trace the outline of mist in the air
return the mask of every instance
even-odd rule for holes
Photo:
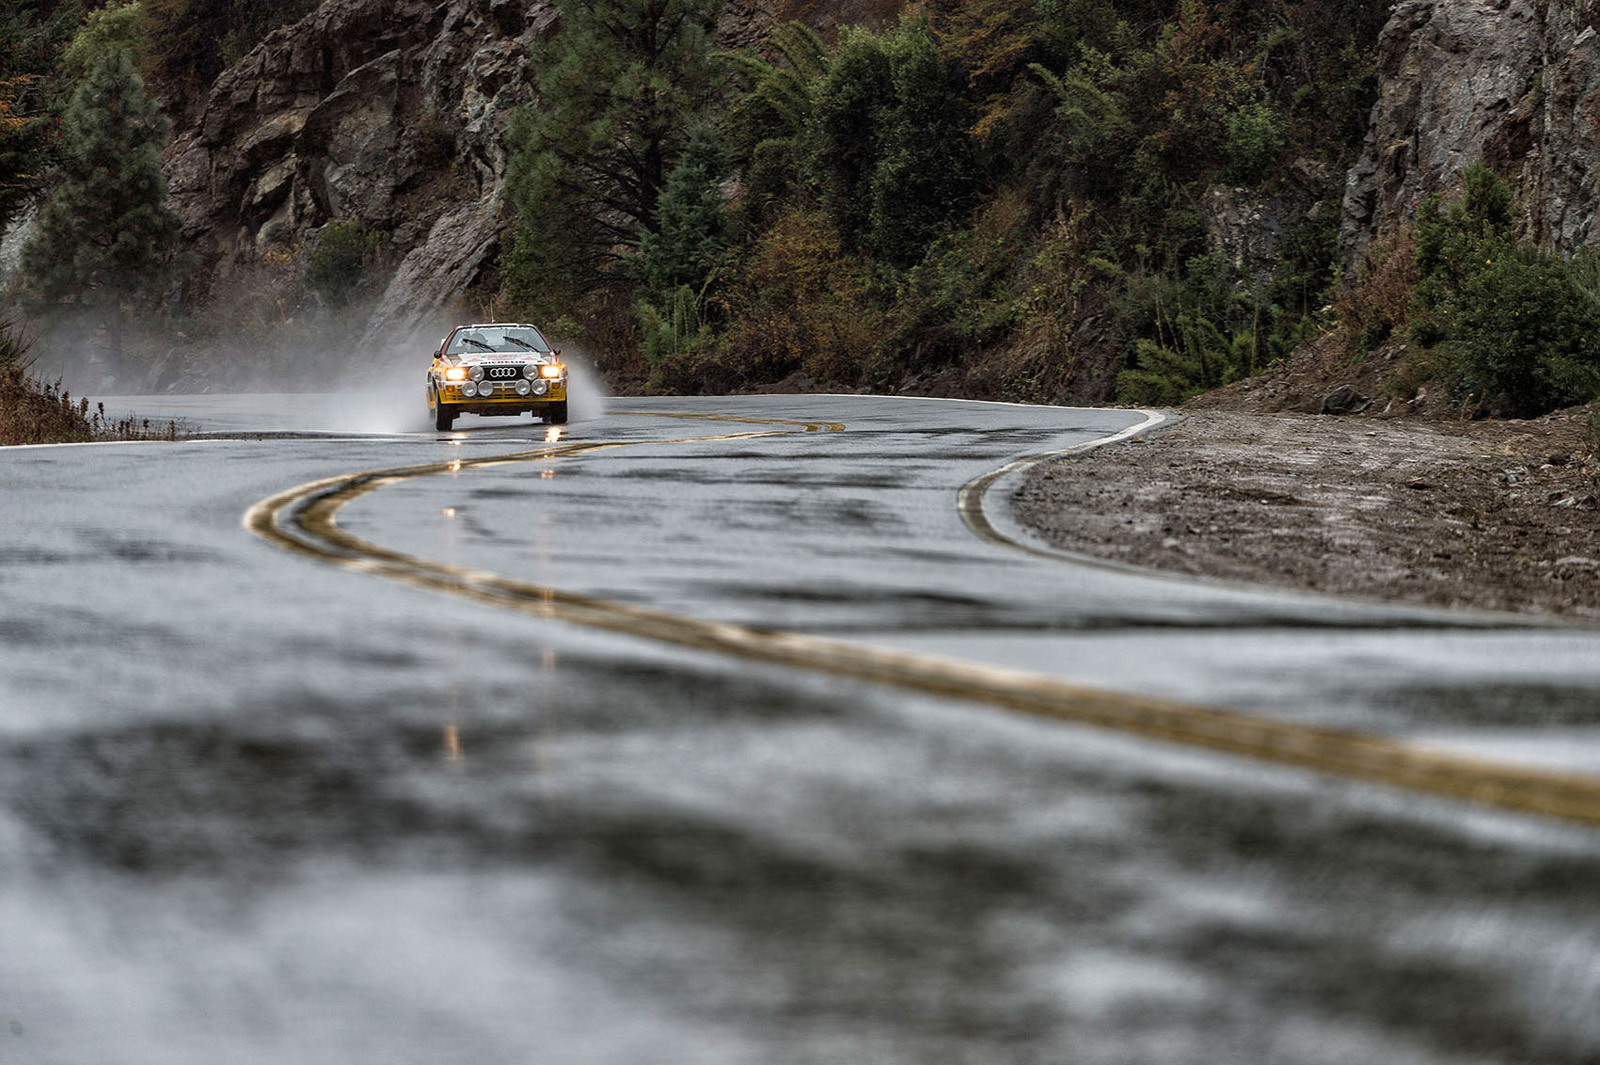
[[[147,396],[152,401],[129,406],[166,415],[176,408],[178,422],[185,422],[177,399],[186,394],[245,394],[280,397],[285,429],[376,434],[434,433],[426,401],[426,372],[443,336],[474,316],[452,317],[442,311],[420,326],[389,334],[359,333],[356,322],[291,320],[269,335],[210,336],[198,342],[176,334],[163,344],[146,341],[114,368],[105,357],[103,340],[91,319],[59,316],[39,332],[34,371],[45,380],[61,380],[73,395],[124,400]],[[607,402],[600,377],[580,348],[550,336],[568,369],[569,421],[577,423],[604,415]],[[527,413],[503,417],[459,416],[454,432],[534,421]],[[229,428],[199,420],[180,428],[203,432]]]

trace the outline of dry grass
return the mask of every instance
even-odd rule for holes
[[[1407,229],[1375,240],[1365,253],[1355,284],[1345,289],[1335,301],[1335,311],[1344,347],[1351,352],[1365,352],[1383,344],[1411,319],[1413,294],[1420,281],[1420,274],[1416,265],[1416,241],[1413,233]]]
[[[87,398],[75,402],[58,380],[54,384],[38,380],[29,371],[35,334],[16,312],[0,303],[0,446],[112,440],[176,439],[178,429],[173,421],[162,427],[129,417],[112,422],[101,403],[91,412]]]
[[[87,398],[76,402],[60,385],[40,382],[31,377],[23,367],[13,365],[0,368],[0,446],[108,440],[159,439],[173,440],[177,435],[177,425],[171,421],[164,427],[131,418],[112,421],[106,415],[102,404],[91,411]]]

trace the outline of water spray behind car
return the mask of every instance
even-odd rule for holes
[[[559,344],[561,359],[567,364],[569,376],[569,403],[570,417],[573,422],[581,422],[601,418],[606,412],[606,396],[601,378],[585,351],[573,344]]]
[[[331,395],[306,398],[317,405],[324,427],[338,431],[384,433],[432,433],[447,420],[453,429],[472,430],[478,416],[454,422],[454,414],[465,413],[493,418],[482,425],[502,424],[498,417],[524,416],[531,410],[536,421],[547,412],[540,403],[550,385],[558,383],[566,392],[560,422],[580,422],[600,417],[605,413],[605,398],[599,378],[579,351],[561,343],[545,342],[537,329],[525,339],[550,352],[527,352],[562,366],[559,380],[521,374],[503,381],[466,380],[470,368],[446,363],[511,362],[514,354],[525,351],[521,344],[497,342],[506,335],[504,329],[488,326],[495,336],[478,335],[463,328],[464,323],[435,316],[432,321],[386,338],[374,346],[377,350],[334,384]],[[437,398],[443,393],[450,417],[439,419]],[[505,347],[504,360],[480,346],[487,337],[490,347]],[[444,380],[445,370],[453,370],[460,380]],[[435,358],[443,349],[451,352],[445,360]],[[469,372],[481,376],[482,370],[473,365]],[[465,360],[467,352],[482,357]],[[473,395],[463,394],[469,384]],[[527,390],[518,397],[517,387]]]

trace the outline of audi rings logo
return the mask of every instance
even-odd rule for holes
[[[495,366],[487,369],[487,376],[492,379],[505,379],[514,378],[520,376],[520,371],[517,367],[503,366]]]

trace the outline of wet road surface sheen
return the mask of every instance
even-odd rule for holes
[[[275,552],[238,528],[244,509],[289,485],[344,472],[538,447],[543,428],[466,420],[453,439],[231,441],[0,453],[7,508],[0,594],[0,1062],[776,1062],[1591,1062],[1600,1059],[1600,833],[875,687],[597,633],[462,602]],[[1262,713],[1599,770],[1600,642],[1590,632],[1454,631],[1430,615],[1081,571],[975,541],[954,511],[956,487],[1014,458],[1115,431],[1137,415],[926,402],[797,398],[673,401],[673,410],[842,421],[846,432],[640,447],[409,481],[360,497],[339,518],[352,533],[422,557],[693,616],[905,647]],[[572,426],[564,440],[665,440],[738,429],[623,416]],[[227,401],[228,429],[312,429],[265,407]]]

